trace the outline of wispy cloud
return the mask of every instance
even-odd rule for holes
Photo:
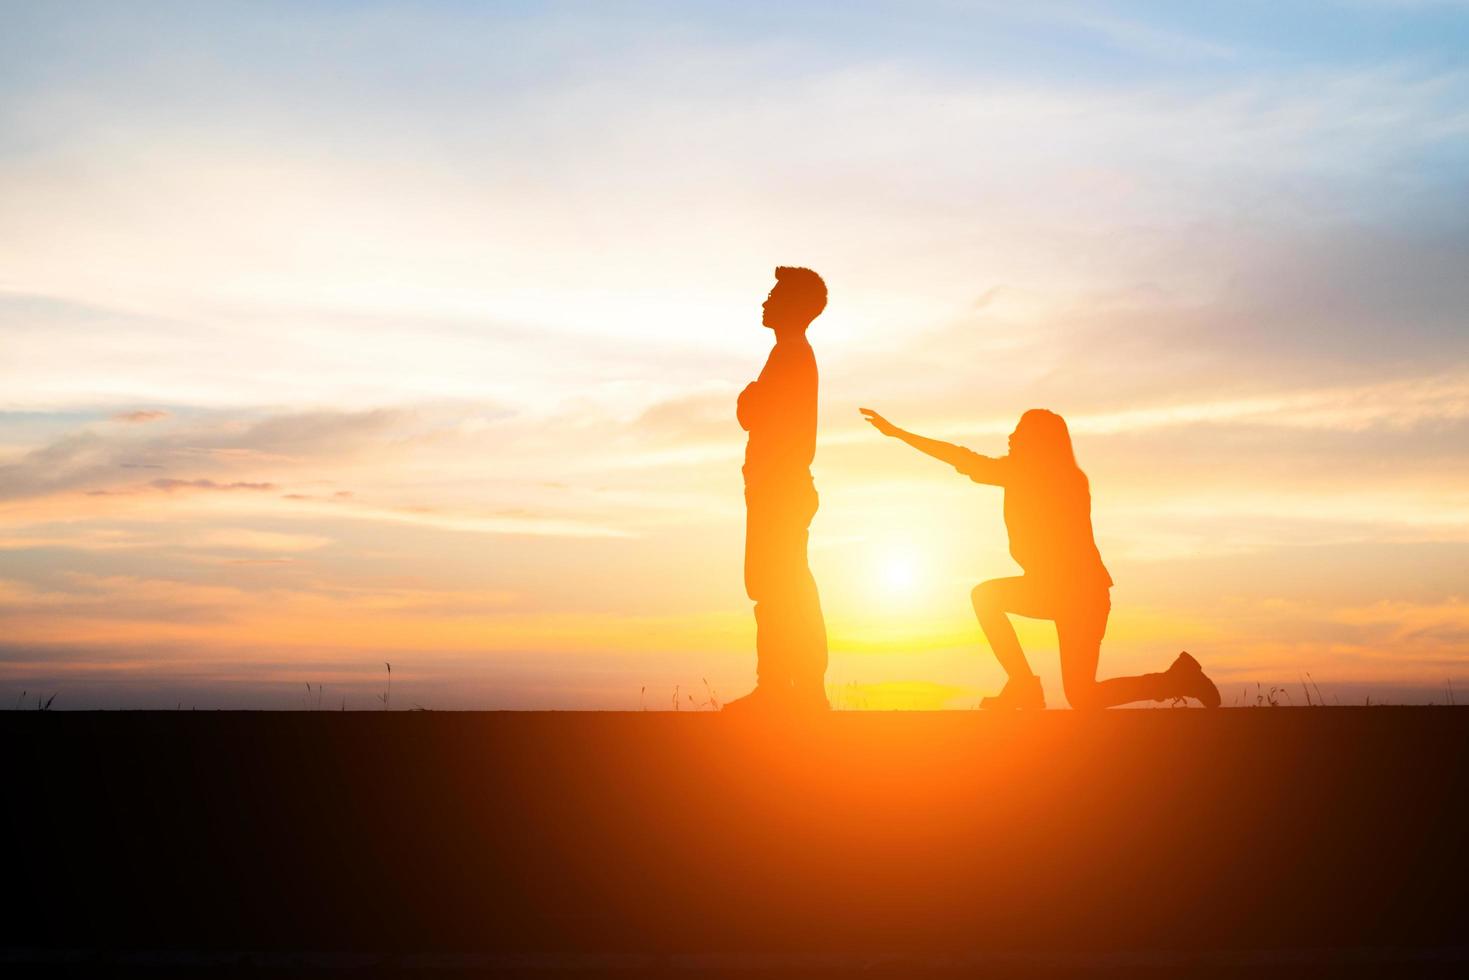
[[[259,551],[279,553],[302,552],[316,550],[331,544],[331,539],[322,535],[308,534],[292,534],[243,528],[220,528],[206,532],[191,542],[189,546],[204,549],[220,549],[228,551]]]
[[[160,410],[139,409],[115,414],[112,420],[128,423],[145,423],[157,421],[168,417],[168,412]]]
[[[259,492],[276,490],[275,483],[236,481],[228,483],[221,483],[207,479],[159,479],[138,487],[112,490],[93,489],[85,492],[90,496],[107,496],[130,495],[147,492],[173,493],[183,491],[237,491],[242,490]]]
[[[217,474],[273,468],[284,471],[329,460],[346,460],[369,444],[382,444],[386,432],[404,419],[401,414],[386,409],[361,412],[298,412],[243,418],[226,416],[168,427],[155,435],[149,425],[136,434],[126,429],[89,428],[68,432],[24,454],[18,461],[0,465],[0,499],[13,500],[83,489],[102,495],[116,492],[200,490],[273,490],[276,485],[267,479],[216,479]],[[142,468],[186,470],[189,475],[158,478],[139,486],[128,471]]]

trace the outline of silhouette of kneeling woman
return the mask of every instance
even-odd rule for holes
[[[863,407],[861,412],[876,429],[952,466],[976,482],[1004,488],[1004,514],[1011,554],[1025,574],[986,581],[975,587],[971,597],[981,628],[1009,679],[999,695],[983,699],[983,707],[1044,708],[1041,681],[1031,671],[1008,615],[1055,620],[1066,700],[1075,708],[1102,708],[1136,701],[1194,697],[1210,708],[1219,706],[1219,691],[1188,652],[1181,653],[1167,672],[1096,680],[1100,648],[1110,610],[1111,577],[1104,565],[1093,537],[1088,479],[1076,463],[1068,429],[1060,415],[1039,408],[1025,412],[1009,439],[1009,455],[990,458],[956,445],[922,437],[898,428],[875,411]]]

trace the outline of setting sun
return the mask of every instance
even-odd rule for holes
[[[878,577],[883,593],[890,595],[905,595],[914,592],[918,581],[917,562],[914,556],[908,553],[887,554],[880,563]]]

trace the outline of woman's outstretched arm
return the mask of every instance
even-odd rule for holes
[[[897,438],[923,453],[944,462],[957,466],[972,454],[969,450],[954,444],[920,436],[902,429],[887,420],[874,410],[867,408],[859,408],[862,414],[881,434]]]
[[[859,408],[862,415],[882,434],[897,438],[923,453],[955,467],[961,474],[969,476],[977,482],[1003,486],[1003,474],[998,470],[1001,461],[980,455],[962,446],[920,436],[899,428],[871,408]]]

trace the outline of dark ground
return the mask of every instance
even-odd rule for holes
[[[0,713],[6,791],[4,879],[11,909],[0,923],[0,970],[92,969],[102,973],[454,973],[559,977],[598,969],[630,975],[884,976],[985,974],[1464,975],[1469,971],[1469,709],[1380,708],[1113,711],[1096,717],[1058,710],[1036,715],[845,713],[775,726],[710,714],[526,713]]]

